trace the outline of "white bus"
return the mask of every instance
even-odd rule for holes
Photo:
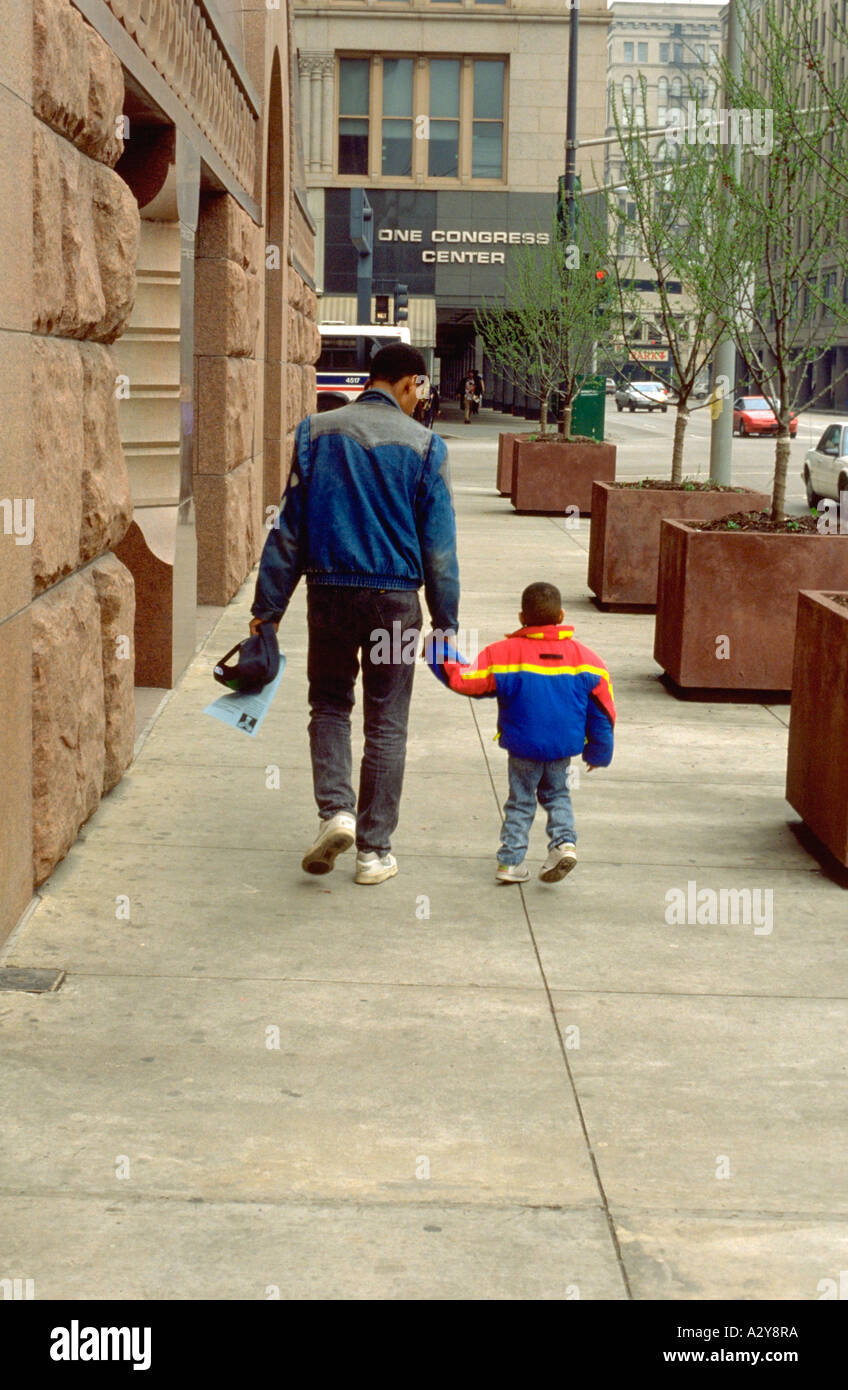
[[[356,399],[362,391],[369,372],[360,365],[360,344],[365,341],[365,361],[369,362],[378,349],[393,343],[410,343],[410,330],[406,324],[396,325],[379,324],[361,325],[328,322],[318,324],[322,342],[321,353],[316,365],[317,385],[317,410],[321,412],[334,409]]]

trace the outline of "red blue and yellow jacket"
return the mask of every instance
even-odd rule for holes
[[[499,705],[498,731],[501,743],[514,756],[548,762],[582,753],[585,761],[593,766],[606,767],[612,762],[615,713],[611,678],[602,661],[592,650],[573,639],[573,627],[558,625],[525,627],[484,649],[475,662],[467,664],[446,640],[432,642],[428,649],[428,664],[440,680],[458,693],[472,697],[496,697]]]

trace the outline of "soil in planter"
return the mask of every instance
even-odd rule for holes
[[[539,434],[532,434],[528,436],[526,442],[536,442],[564,444],[591,444],[596,445],[600,443],[605,443],[608,441],[599,441],[589,436],[572,436],[566,437],[557,433],[552,431],[551,433],[543,435]]]
[[[737,486],[719,485],[707,480],[684,480],[678,484],[665,480],[647,478],[637,482],[627,482],[615,481],[611,486],[624,489],[631,489],[642,490],[651,489],[669,491],[698,492],[723,492],[738,493],[749,490]]]
[[[738,512],[710,522],[690,523],[693,529],[704,532],[733,532],[737,531],[778,534],[818,533],[818,522],[814,516],[786,517],[779,521],[773,521],[768,513],[750,512]]]

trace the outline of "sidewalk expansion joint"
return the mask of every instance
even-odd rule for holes
[[[518,885],[524,915],[547,1000],[548,1006],[586,1147],[622,1281],[627,1298],[632,1300],[633,1296],[614,1220],[611,1212],[570,1063],[557,1016],[552,993],[545,972],[526,902],[524,885]],[[492,792],[499,810],[500,806],[497,790],[492,773],[487,750],[473,704],[471,710],[480,745],[489,775]]]

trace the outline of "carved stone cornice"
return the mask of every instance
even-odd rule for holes
[[[248,96],[249,88],[239,77],[235,61],[225,47],[200,0],[105,0],[106,4],[185,107],[191,117],[245,190],[253,190],[256,180],[256,105]]]
[[[334,69],[334,57],[332,53],[309,51],[298,51],[298,68],[301,76],[311,76],[315,74],[322,76],[326,76],[332,73]]]

